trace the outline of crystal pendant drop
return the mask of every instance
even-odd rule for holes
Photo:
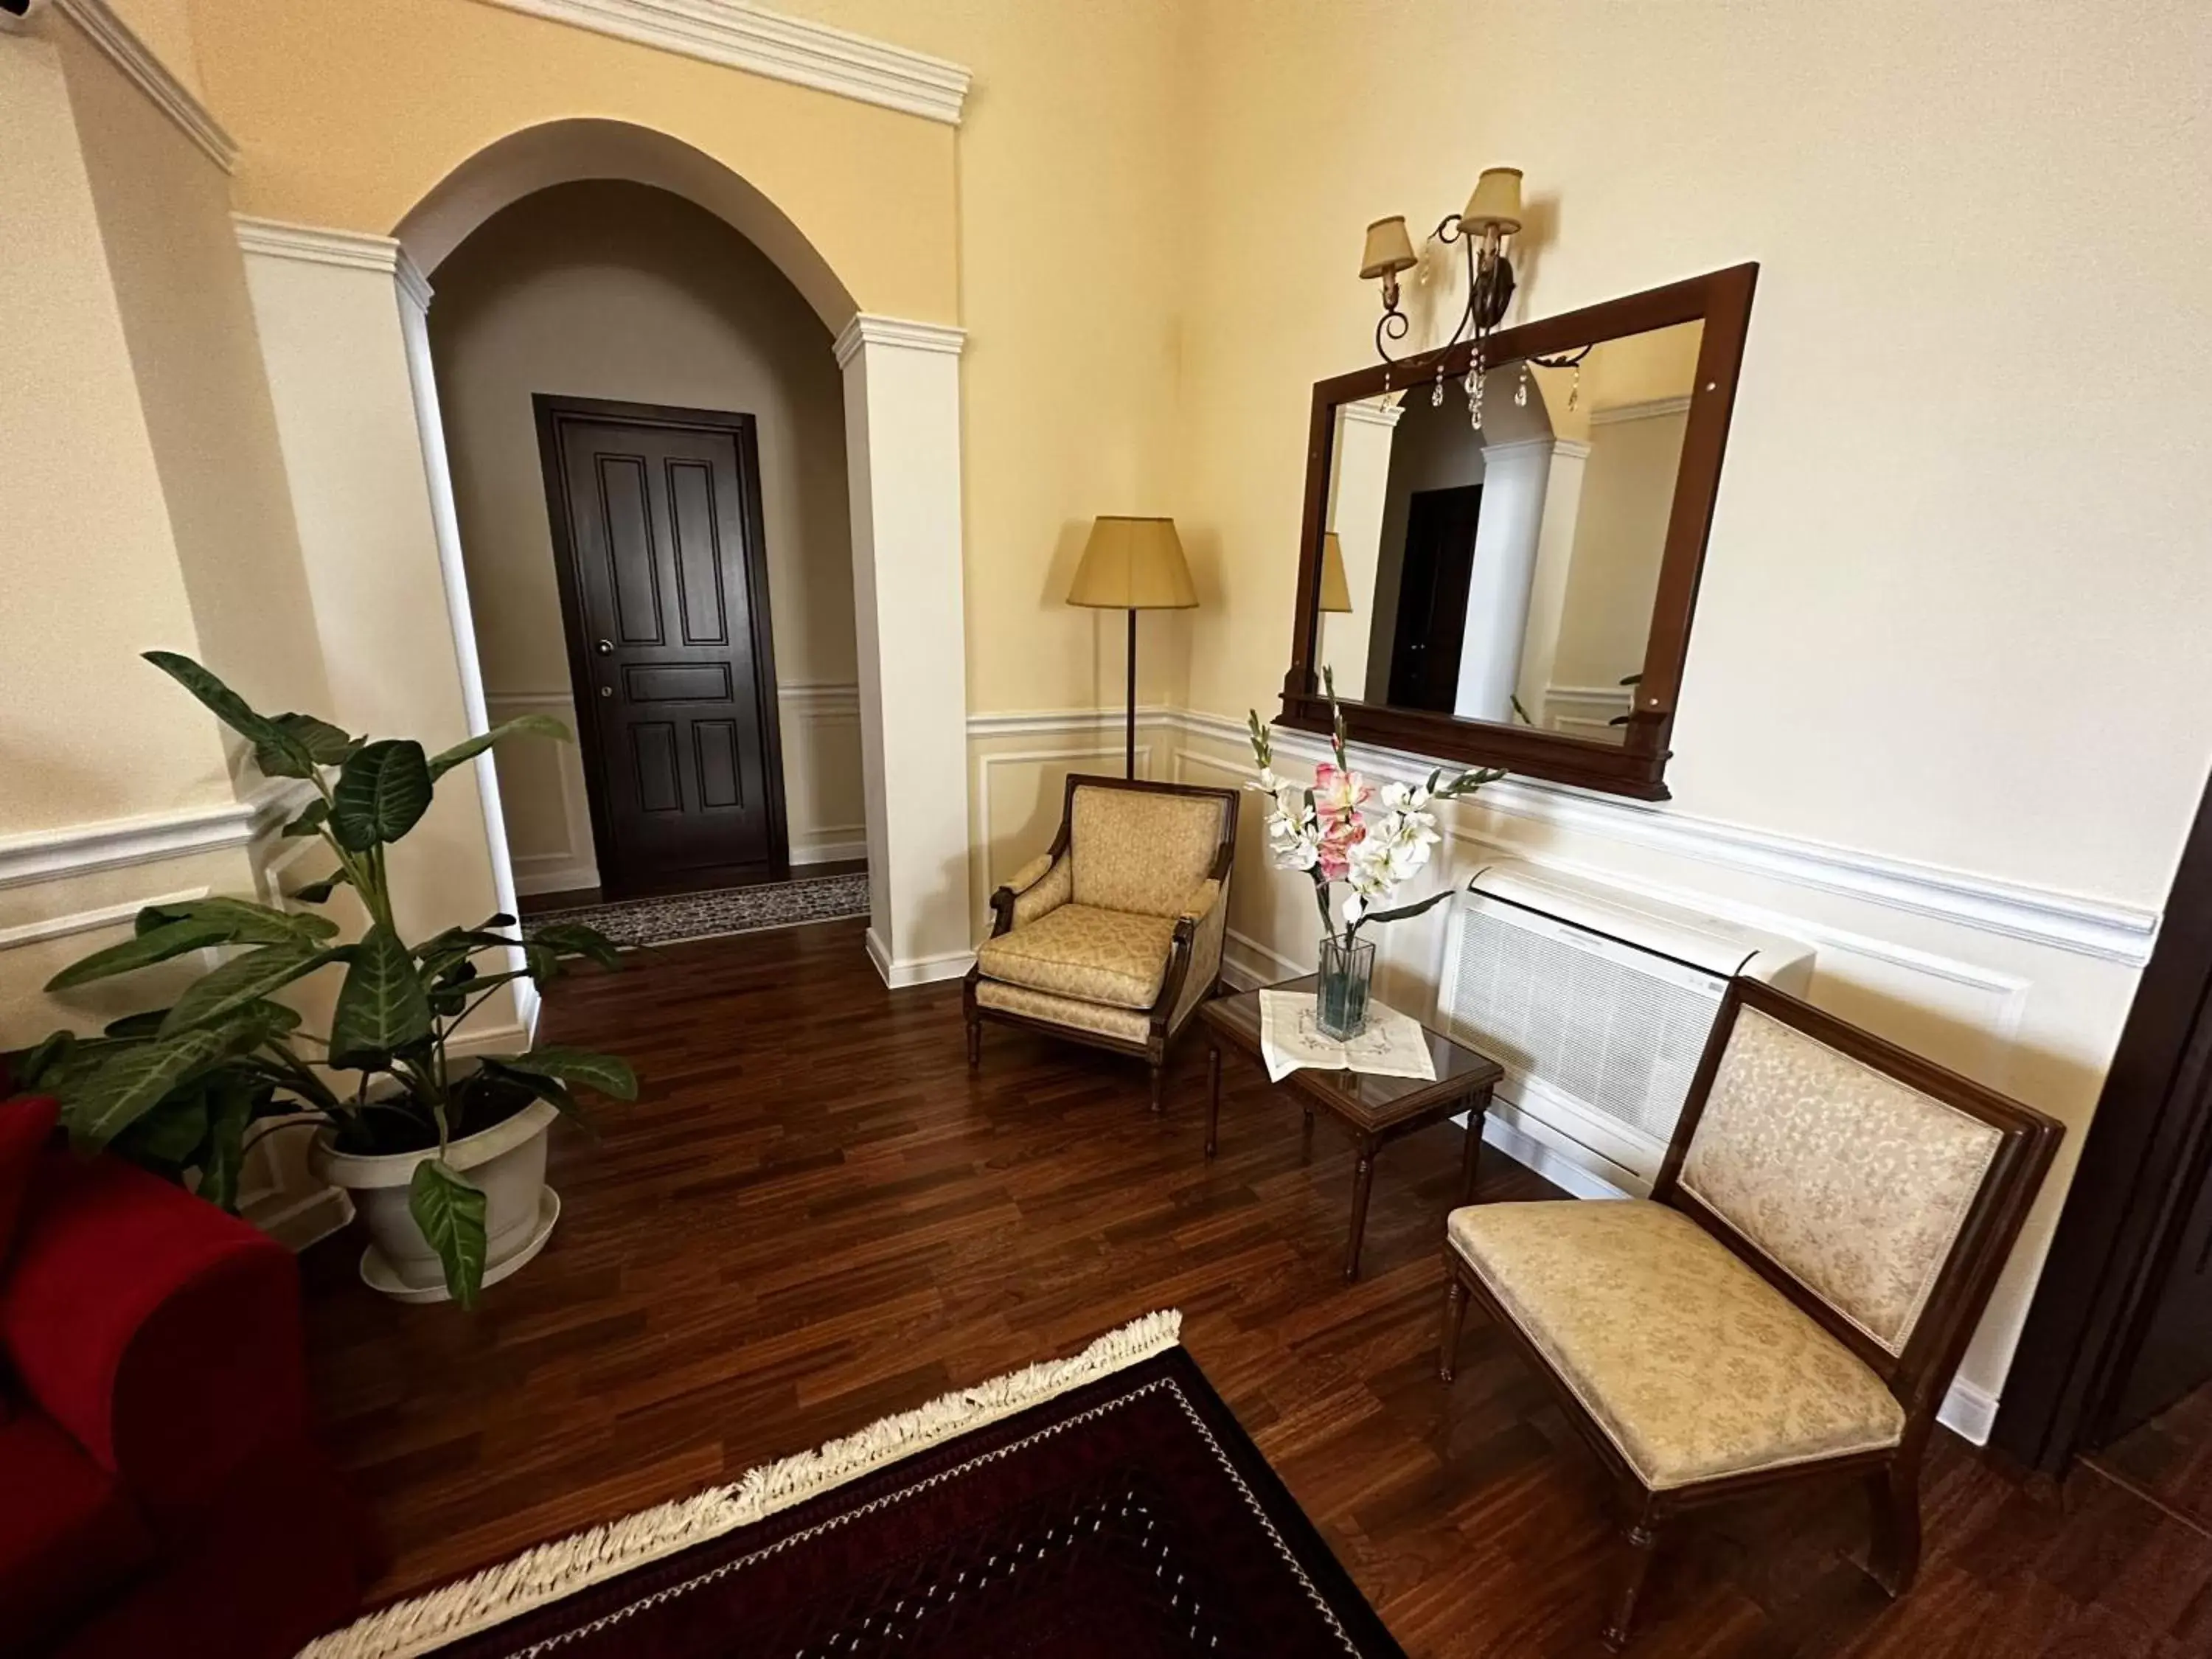
[[[1528,402],[1528,374],[1525,363],[1522,368],[1516,383],[1515,403],[1516,407],[1525,407]]]

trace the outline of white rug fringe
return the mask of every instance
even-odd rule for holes
[[[1151,1312],[1097,1339],[1074,1356],[1042,1362],[950,1394],[816,1449],[750,1469],[734,1484],[710,1489],[539,1546],[473,1577],[380,1610],[307,1645],[297,1659],[410,1659],[647,1562],[770,1516],[928,1446],[985,1425],[1176,1346],[1182,1322],[1178,1310]]]

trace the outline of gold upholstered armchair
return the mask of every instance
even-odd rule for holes
[[[1893,1597],[1911,1587],[1919,1555],[1918,1472],[1940,1405],[2063,1133],[2051,1119],[1760,984],[1739,979],[1728,992],[1650,1200],[1496,1203],[1453,1212],[1444,1253],[1449,1277],[1440,1371],[1449,1383],[1467,1303],[1475,1301],[1555,1388],[1568,1416],[1611,1474],[1623,1509],[1626,1572],[1603,1636],[1608,1649],[1623,1646],[1661,1527],[1680,1512],[1802,1480],[1858,1480],[1873,1507],[1869,1574]]]
[[[994,927],[964,983],[969,1064],[980,1064],[982,1020],[1000,1020],[1145,1060],[1151,1068],[1152,1109],[1161,1109],[1163,1073],[1169,1044],[1218,984],[1239,804],[1236,791],[1072,774],[1066,781],[1062,821],[1050,848],[993,893]]]

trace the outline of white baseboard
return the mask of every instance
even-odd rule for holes
[[[514,881],[518,895],[526,896],[598,888],[600,876],[594,862],[517,860]]]
[[[1936,1415],[1939,1422],[1976,1446],[1986,1445],[1993,1427],[1999,1406],[1999,1397],[1965,1380],[1955,1376]]]
[[[969,950],[927,957],[893,960],[875,928],[872,925],[866,932],[866,945],[869,958],[889,988],[897,989],[963,977],[975,962],[975,953]]]
[[[851,831],[836,839],[799,839],[793,841],[789,851],[789,860],[793,866],[865,860],[867,855],[867,843],[859,826],[853,826]]]

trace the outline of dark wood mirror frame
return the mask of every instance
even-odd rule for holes
[[[1747,264],[1493,333],[1485,359],[1496,366],[1694,321],[1703,322],[1696,373],[1644,664],[1622,742],[1616,744],[1547,730],[1363,702],[1341,705],[1352,739],[1442,760],[1499,767],[1527,775],[1650,799],[1667,799],[1664,774],[1674,715],[1735,398],[1758,266]],[[1434,382],[1440,362],[1446,379],[1466,376],[1474,347],[1464,343],[1320,381],[1314,385],[1291,651],[1278,725],[1326,734],[1332,725],[1315,664],[1322,556],[1337,409],[1341,404]]]

